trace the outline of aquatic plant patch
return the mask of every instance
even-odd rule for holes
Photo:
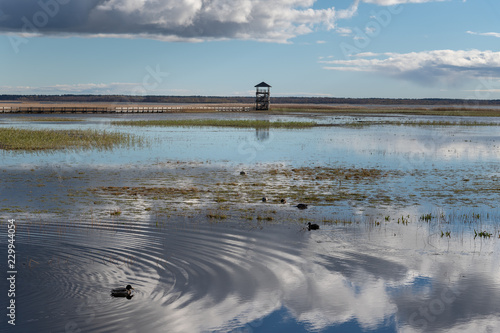
[[[19,121],[41,122],[81,122],[85,120],[83,119],[75,118],[61,117],[19,117],[15,119]]]
[[[435,126],[438,127],[450,127],[454,126],[467,127],[494,126],[500,126],[500,122],[488,121],[450,121],[436,120],[414,121],[393,121],[389,120],[387,121],[358,121],[346,123],[342,125],[343,127],[356,128],[363,128],[369,126],[402,126],[425,127]]]
[[[270,112],[274,114],[283,114],[299,112],[302,113],[319,113],[344,114],[371,115],[375,114],[386,115],[393,115],[397,114],[410,115],[441,116],[457,116],[466,117],[470,116],[477,117],[500,117],[500,110],[493,108],[477,108],[455,107],[416,107],[412,108],[398,107],[379,107],[375,106],[371,107],[357,106],[347,106],[301,105],[293,105],[287,106],[285,105],[273,106]]]
[[[57,130],[41,129],[37,130],[31,129],[22,129],[10,127],[11,128],[0,128],[0,149],[11,151],[45,151],[67,149],[73,150],[92,149],[102,149],[106,150],[121,146],[126,147],[141,145],[145,142],[142,139],[133,135],[116,132],[89,129],[85,130],[74,129],[70,130]]]
[[[247,128],[306,128],[316,126],[316,122],[302,121],[277,121],[255,120],[248,120],[240,119],[230,120],[208,119],[186,119],[184,120],[148,120],[126,121],[116,121],[110,122],[114,125],[125,126],[154,126],[177,127],[224,127]]]

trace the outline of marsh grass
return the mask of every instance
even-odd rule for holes
[[[143,144],[142,140],[133,135],[115,132],[111,132],[88,129],[84,130],[72,129],[74,130],[56,130],[42,129],[38,130],[13,128],[0,128],[0,149],[14,151],[46,151],[66,149],[76,150],[97,149],[108,150],[117,147],[128,147]]]
[[[176,187],[166,179],[162,179],[157,183],[145,180],[136,186],[104,186],[87,189],[87,194],[79,192],[83,195],[91,195],[94,202],[98,199],[105,203],[104,198],[111,200],[118,206],[125,204],[126,200],[141,198],[150,203],[168,201],[177,203],[168,207],[169,211],[176,207],[184,208],[195,200],[197,204],[202,203],[207,205],[220,204],[230,207],[234,205],[260,204],[264,194],[269,196],[268,205],[279,205],[280,209],[285,209],[293,203],[302,202],[319,206],[340,205],[348,200],[359,202],[368,201],[373,204],[389,204],[395,199],[385,196],[380,198],[362,190],[365,185],[377,182],[384,178],[399,177],[396,173],[379,169],[314,167],[288,168],[273,168],[250,171],[251,178],[229,173],[207,175],[203,174],[197,176],[196,186]],[[290,204],[280,203],[284,197]],[[269,213],[276,214],[279,209],[275,208]],[[336,184],[343,183],[342,189],[338,189]],[[335,188],[332,190],[332,182]]]
[[[284,104],[272,107],[271,113],[278,114],[284,114],[296,112],[313,113],[347,114],[369,115],[376,114],[389,115],[393,114],[414,115],[441,116],[459,116],[490,117],[496,117],[500,116],[500,109],[490,108],[480,108],[456,107],[417,107],[413,108],[397,107],[388,107],[376,106],[372,107],[354,106],[334,106],[312,105],[290,105],[288,106]]]
[[[429,126],[448,127],[456,126],[467,127],[492,126],[500,126],[500,122],[490,122],[468,121],[454,121],[432,120],[427,120],[423,121],[360,121],[352,122],[340,125],[344,127],[355,128],[363,128],[369,126],[380,126],[384,125],[395,126],[404,126],[425,127]]]
[[[263,120],[244,120],[240,119],[230,120],[206,119],[186,119],[184,120],[148,120],[126,121],[113,121],[112,125],[129,126],[142,126],[140,127],[151,126],[178,127],[222,127],[245,128],[307,128],[316,126],[316,122],[296,121],[274,121],[274,122]]]
[[[73,118],[59,117],[19,117],[15,119],[21,121],[42,122],[80,122],[85,120],[83,119]]]
[[[491,238],[491,237],[493,234],[486,231],[481,231],[478,233],[474,228],[474,239],[479,236],[481,238]]]

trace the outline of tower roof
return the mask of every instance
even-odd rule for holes
[[[262,82],[257,85],[255,85],[256,88],[261,87],[267,87],[265,88],[271,87],[270,85],[264,82]]]

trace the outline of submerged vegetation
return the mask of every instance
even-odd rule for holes
[[[126,121],[113,121],[112,125],[131,126],[145,126],[186,127],[203,127],[207,126],[218,127],[251,128],[306,128],[316,126],[316,122],[302,121],[274,121],[274,122],[263,120],[249,120],[239,119],[229,120],[207,119],[185,119],[183,120],[148,120]]]
[[[38,129],[40,130],[12,128],[0,128],[0,149],[14,151],[46,151],[66,149],[76,150],[89,149],[102,149],[106,150],[121,146],[134,146],[142,143],[142,140],[133,135],[121,133],[87,129],[88,130],[71,129],[73,130],[60,130]]]
[[[319,167],[283,168],[270,167],[263,170],[252,170],[250,177],[241,177],[239,172],[234,174],[221,171],[211,176],[200,174],[196,181],[196,186],[171,186],[175,184],[160,178],[152,181],[144,179],[140,186],[104,186],[88,189],[93,194],[119,200],[133,199],[139,197],[150,200],[166,200],[179,203],[196,201],[207,203],[250,204],[261,202],[264,195],[269,195],[268,205],[276,204],[285,207],[301,201],[318,206],[326,206],[333,205],[350,200],[358,202],[367,200],[372,204],[387,204],[399,200],[390,196],[363,191],[365,187],[387,177],[400,177],[397,171],[384,171],[380,169]],[[218,180],[214,184],[210,180],[214,178]],[[192,178],[189,183],[193,182]]]

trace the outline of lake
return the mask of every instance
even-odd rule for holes
[[[500,118],[301,114],[271,115],[244,113],[178,114],[165,114],[109,116],[97,115],[62,115],[83,120],[76,122],[34,122],[17,115],[0,116],[0,127],[67,129],[94,129],[131,133],[146,139],[145,145],[99,151],[25,152],[0,150],[0,218],[4,236],[0,240],[0,248],[7,250],[8,220],[15,219],[16,330],[20,331],[67,332],[494,332],[500,325],[500,206]],[[305,120],[328,126],[299,129],[252,129],[209,127],[133,127],[112,125],[111,121],[166,118],[260,119],[274,121]],[[430,120],[487,122],[489,126],[412,125],[407,122],[424,122]],[[111,288],[134,286],[132,299],[110,297]],[[9,307],[8,281],[1,282],[3,309]],[[319,224],[319,230],[307,231],[308,222]],[[2,331],[15,329],[3,320]],[[297,203],[309,204],[307,209],[297,210]]]

